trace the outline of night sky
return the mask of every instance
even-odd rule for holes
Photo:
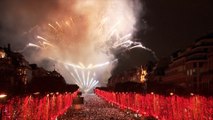
[[[143,6],[143,11],[137,27],[140,28],[135,38],[144,43],[142,44],[156,52],[156,55],[160,58],[168,56],[173,52],[179,49],[184,48],[190,45],[194,41],[200,37],[209,33],[213,32],[213,0],[142,0]],[[14,47],[21,48],[25,45],[19,43],[19,46],[15,46],[19,39],[26,39],[21,37],[21,34],[37,24],[43,20],[41,19],[48,19],[47,14],[53,10],[57,10],[57,2],[50,0],[42,1],[44,0],[23,0],[23,2],[15,2],[11,0],[0,0],[0,17],[1,15],[0,24],[0,46],[4,46],[6,43],[11,42]],[[119,55],[121,65],[120,69],[127,68],[131,66],[137,66],[150,60],[154,60],[150,52],[144,50],[138,49],[133,49],[135,50],[127,51]],[[21,12],[17,11],[16,12],[16,8],[21,8]]]
[[[143,0],[144,10],[141,17],[140,22],[141,26],[136,38],[137,38],[147,47],[151,49],[155,52],[159,59],[170,56],[174,52],[180,49],[183,49],[190,45],[197,39],[209,33],[213,33],[213,0]],[[134,66],[136,67],[142,65],[140,64],[145,64],[149,61],[155,61],[150,53],[146,51],[140,49],[136,49],[127,52],[119,57],[120,63],[118,68],[114,70],[120,72],[124,69],[128,69]]]
[[[146,20],[147,25],[146,29],[139,33],[139,37],[140,35],[145,46],[152,48],[160,58],[167,56],[178,49],[187,47],[194,41],[200,37],[213,32],[213,0],[144,0],[145,14],[142,19]]]

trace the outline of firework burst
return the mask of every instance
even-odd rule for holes
[[[138,14],[142,6],[138,0],[128,1],[130,0],[88,0],[84,1],[80,0],[75,0],[75,2],[61,2],[62,8],[73,8],[71,9],[66,9],[67,13],[59,12],[60,16],[59,18],[52,18],[51,21],[53,22],[45,22],[33,29],[31,33],[33,37],[32,40],[26,47],[35,47],[41,50],[39,52],[40,59],[48,58],[54,60],[60,69],[61,73],[66,73],[70,76],[68,81],[71,79],[74,83],[78,84],[81,89],[85,92],[87,92],[97,85],[99,82],[100,77],[104,73],[96,75],[97,71],[100,73],[100,69],[104,67],[105,70],[101,69],[105,73],[107,68],[109,74],[116,60],[111,50],[121,50],[119,49],[129,50],[137,47],[151,51],[152,50],[144,46],[139,42],[132,41],[135,30],[134,26],[136,25],[137,19]]]

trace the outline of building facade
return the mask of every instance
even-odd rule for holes
[[[131,69],[127,71],[125,71],[119,74],[113,75],[108,81],[108,87],[116,87],[114,86],[118,83],[133,82],[140,83],[144,83],[146,80],[147,71],[146,71],[145,67],[140,66],[142,67],[136,67],[138,68]]]
[[[162,80],[163,83],[171,83],[186,88],[191,91],[196,92],[208,93],[212,90],[213,74],[212,70],[213,68],[213,61],[212,57],[213,51],[213,35],[211,34],[201,38],[196,41],[195,42],[195,43],[184,50],[180,50],[171,55],[171,61],[168,66],[169,67],[165,70],[165,74]]]
[[[14,92],[18,93],[19,92],[24,92],[27,85],[28,85],[32,78],[32,74],[31,69],[28,62],[24,59],[23,55],[22,55],[19,53],[12,52],[10,49],[10,45],[9,44],[7,48],[0,48],[0,81],[1,91],[10,92],[14,93]]]

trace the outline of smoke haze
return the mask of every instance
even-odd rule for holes
[[[104,63],[116,59],[112,51],[112,46],[121,44],[123,39],[131,40],[134,35],[138,17],[142,10],[142,4],[137,0],[59,0],[23,0],[22,2],[18,2],[11,0],[2,0],[0,6],[0,14],[2,17],[0,20],[0,29],[4,32],[0,32],[1,44],[11,43],[15,50],[24,52],[27,59],[34,63],[34,62],[42,65],[42,61],[49,59],[61,64],[63,63],[70,64],[78,64],[82,63],[87,68],[90,64],[94,65]],[[110,71],[115,67],[113,65],[106,69]],[[45,67],[49,67],[49,63],[48,65]]]

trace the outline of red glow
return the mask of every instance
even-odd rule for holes
[[[34,120],[38,119],[45,120],[50,120],[54,119],[55,120],[57,117],[58,116],[64,113],[72,104],[72,102],[73,98],[77,96],[77,92],[75,92],[71,94],[66,93],[62,94],[56,94],[48,95],[41,97],[37,96],[35,97],[31,96],[21,97],[15,97],[11,99],[6,103],[8,104],[2,105],[0,103],[0,107],[2,110],[2,120],[15,119],[27,120],[31,119]]]
[[[95,92],[96,94],[104,99],[110,103],[111,103],[118,105],[121,109],[129,109],[145,116],[153,116],[158,119],[163,120],[191,120],[195,119],[204,120],[212,120],[213,106],[213,98],[211,97],[206,98],[208,97],[199,96],[195,95],[187,97],[181,97],[173,94],[172,96],[165,96],[154,94],[149,94],[143,95],[135,93],[121,93],[109,92],[101,90],[96,89]]]

